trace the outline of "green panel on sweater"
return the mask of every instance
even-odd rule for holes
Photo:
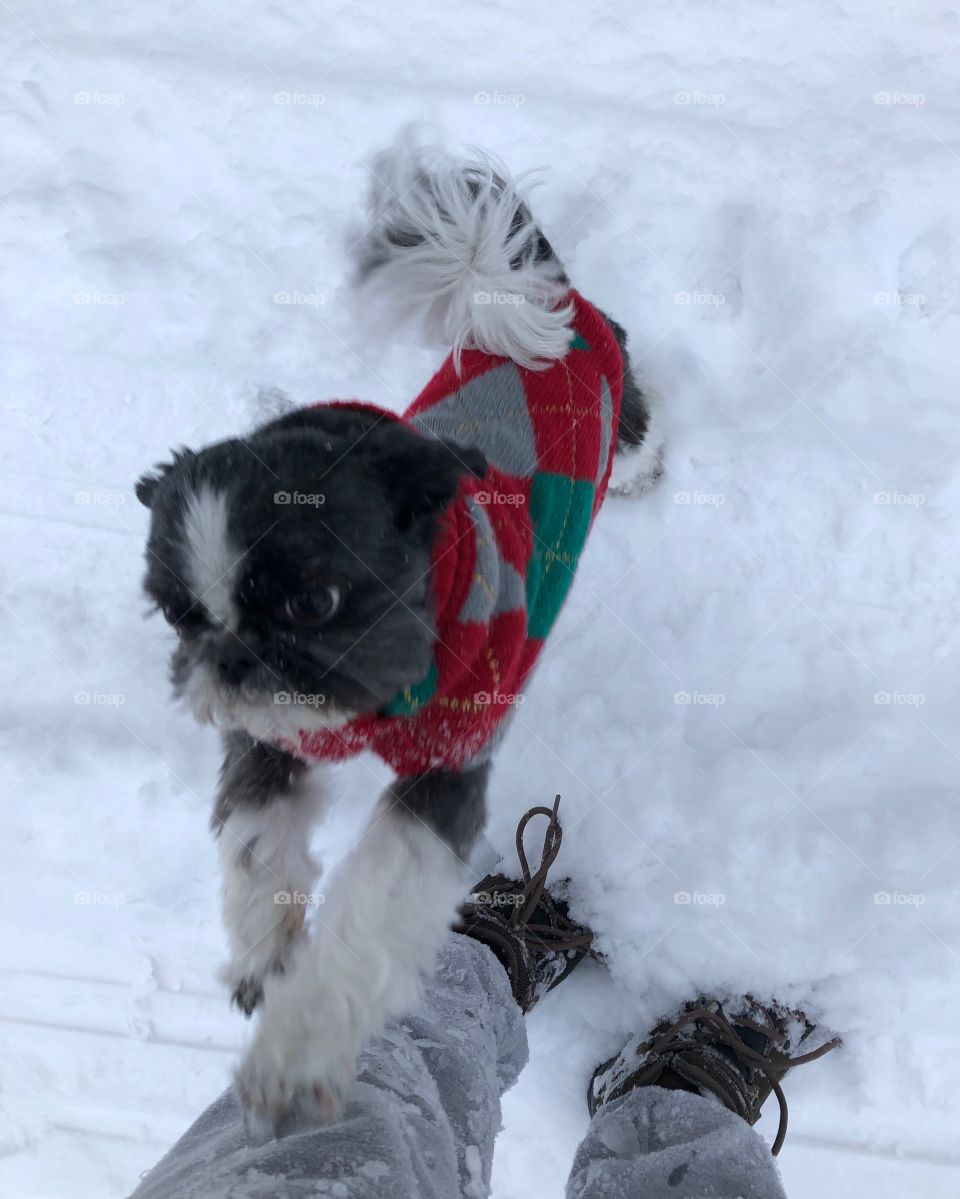
[[[589,531],[595,498],[595,487],[591,481],[575,481],[564,475],[539,472],[533,479],[530,509],[534,538],[533,551],[527,570],[526,583],[528,602],[528,638],[545,639],[553,625],[575,575],[578,560]]]

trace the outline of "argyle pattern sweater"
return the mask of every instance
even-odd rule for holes
[[[572,340],[566,356],[540,372],[478,351],[464,351],[459,373],[450,355],[401,419],[420,432],[481,449],[490,466],[484,479],[466,478],[441,521],[430,564],[436,633],[430,670],[375,714],[363,715],[335,730],[301,731],[298,750],[307,758],[337,761],[370,749],[402,776],[434,769],[460,770],[483,762],[492,752],[569,591],[586,538],[607,490],[620,411],[623,369],[619,347],[604,317],[575,291],[570,294],[575,307]]]

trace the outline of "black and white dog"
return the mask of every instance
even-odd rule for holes
[[[373,717],[429,674],[437,640],[434,549],[449,508],[471,480],[495,469],[505,430],[480,452],[455,430],[389,419],[361,406],[321,406],[291,412],[238,439],[175,454],[172,461],[140,479],[136,494],[151,511],[145,590],[179,636],[171,664],[174,689],[199,718],[224,729],[225,758],[213,818],[223,870],[223,912],[231,955],[227,973],[234,1001],[248,1014],[259,1007],[259,1027],[236,1080],[247,1111],[275,1123],[286,1110],[308,1103],[334,1114],[354,1074],[357,1053],[388,1019],[415,1006],[421,972],[429,968],[466,888],[461,863],[482,826],[490,752],[401,774],[382,798],[372,823],[348,859],[314,929],[305,926],[303,905],[288,900],[312,891],[317,871],[310,854],[310,834],[320,815],[323,791],[299,745]],[[560,361],[577,338],[564,270],[513,186],[487,162],[430,161],[403,145],[376,160],[369,231],[358,247],[363,285],[397,295],[443,336],[455,369],[473,353],[497,356],[501,391]],[[650,433],[647,406],[631,374],[622,328],[600,316],[616,362],[620,420],[606,442],[634,460],[632,491],[640,492],[659,472],[660,445]],[[322,490],[324,504],[276,503],[277,494],[309,496]],[[520,575],[503,567],[497,613]],[[278,702],[278,696],[320,696],[315,705]],[[482,503],[469,508],[481,547],[481,539]],[[598,429],[610,387],[596,398]],[[610,468],[602,461],[597,478],[605,487]]]

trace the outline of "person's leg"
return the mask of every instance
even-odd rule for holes
[[[675,1016],[660,1022],[647,1036],[631,1038],[618,1055],[596,1068],[587,1095],[592,1121],[587,1135],[578,1150],[567,1187],[567,1199],[596,1199],[630,1195],[642,1199],[679,1199],[684,1196],[703,1196],[712,1199],[786,1199],[774,1161],[787,1131],[786,1104],[780,1083],[791,1067],[815,1060],[840,1044],[839,1039],[825,1039],[802,1012],[790,1010],[773,1001],[762,1003],[748,996],[723,1002],[703,998],[687,1003]],[[769,1095],[776,1094],[782,1118],[771,1150],[752,1129]]]
[[[294,1121],[279,1139],[248,1134],[233,1088],[222,1094],[142,1181],[134,1199],[203,1199],[260,1194],[283,1199],[299,1196],[351,1194],[359,1199],[456,1199],[459,1195],[481,1198],[488,1190],[494,1140],[500,1126],[500,1095],[514,1083],[528,1056],[522,1012],[514,999],[507,975],[491,951],[467,937],[453,935],[446,943],[418,1014],[392,1024],[360,1057],[358,1079],[350,1091],[343,1117],[335,1122]]]
[[[774,1158],[760,1136],[741,1118],[712,1099],[682,1091],[651,1087],[635,1090],[602,1107],[593,1118],[587,1134],[577,1151],[566,1191],[568,1199],[609,1199],[620,1196],[641,1199],[680,1199],[685,1196],[707,1196],[711,1199],[785,1199]]]
[[[570,974],[588,953],[593,934],[570,919],[565,904],[545,891],[546,877],[562,842],[556,800],[552,808],[533,807],[520,822],[517,834],[522,879],[497,874],[484,877],[460,911],[460,922],[444,947],[418,1013],[390,1024],[359,1058],[359,1072],[340,1119],[322,1123],[308,1117],[292,1123],[278,1140],[249,1134],[234,1089],[229,1089],[211,1106],[143,1180],[132,1199],[284,1199],[322,1195],[371,1199],[482,1199],[488,1193],[494,1141],[500,1126],[500,1097],[513,1083],[528,1059],[523,1015]],[[539,815],[548,817],[540,865],[532,874],[523,851],[523,835],[530,820]]]

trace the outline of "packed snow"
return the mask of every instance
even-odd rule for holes
[[[438,362],[438,350],[382,340],[346,298],[348,229],[357,221],[366,160],[407,120],[434,120],[453,143],[479,143],[520,171],[542,167],[533,205],[578,288],[626,326],[667,440],[664,478],[646,498],[607,500],[567,606],[495,768],[489,840],[511,865],[518,816],[560,792],[565,835],[558,869],[610,963],[584,967],[530,1017],[531,1063],[506,1101],[494,1175],[494,1199],[558,1198],[587,1117],[584,1093],[593,1066],[688,997],[722,989],[794,1001],[845,1038],[845,1048],[787,1078],[792,1127],[780,1161],[790,1196],[955,1196],[959,1185],[956,996],[960,967],[960,732],[960,535],[956,196],[960,193],[960,18],[946,0],[603,2],[556,0],[452,6],[175,0],[165,5],[3,0],[2,350],[6,376],[2,474],[3,764],[0,1193],[22,1199],[121,1197],[224,1086],[246,1030],[215,977],[224,955],[208,810],[218,762],[217,739],[169,702],[165,668],[172,638],[139,593],[146,517],[131,483],[173,445],[196,445],[249,428],[283,391],[299,401],[355,396],[402,409]],[[317,844],[330,863],[359,829],[385,775],[367,759],[342,769],[342,800]]]

